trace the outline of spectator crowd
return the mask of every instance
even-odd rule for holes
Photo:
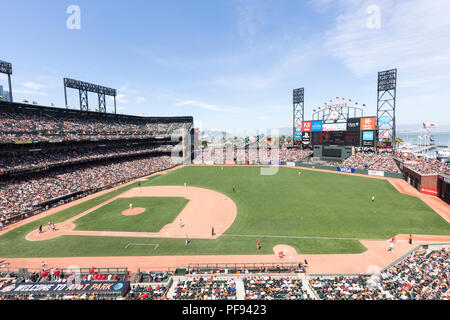
[[[194,160],[195,163],[205,163],[214,162],[217,164],[237,161],[240,162],[250,162],[254,161],[261,162],[267,162],[271,161],[280,162],[278,161],[287,162],[291,162],[300,161],[309,156],[314,152],[308,149],[290,148],[282,147],[278,148],[272,147],[264,147],[258,148],[254,147],[246,148],[236,148],[232,147],[222,148],[214,148],[208,147],[199,151]]]
[[[117,159],[95,164],[86,164],[60,168],[48,172],[36,173],[31,175],[14,177],[2,181],[0,185],[0,221],[4,221],[12,217],[11,216],[29,211],[40,204],[46,201],[75,193],[88,191],[128,181],[132,179],[170,168],[174,166],[173,160],[168,156],[160,156],[156,157],[148,155],[132,159]]]
[[[304,300],[309,299],[309,296],[303,287],[301,279],[286,277],[279,278],[268,276],[256,276],[252,277],[243,278],[245,290],[245,300]]]
[[[358,169],[371,170],[383,171],[396,173],[400,172],[400,171],[395,162],[392,154],[388,153],[364,152],[356,152],[342,163],[342,166],[350,168]]]
[[[398,264],[381,273],[380,277],[383,290],[387,291],[392,295],[394,299],[407,300],[439,300],[450,299],[450,250],[446,248],[429,252],[426,250],[420,250],[408,257]]]
[[[326,277],[316,277],[309,280],[309,284],[315,290],[320,300],[379,300],[385,298],[382,294],[381,290],[376,286],[369,285],[370,276],[358,275],[360,276],[348,276]]]
[[[193,277],[178,281],[175,287],[173,299],[176,300],[236,300],[236,284],[234,279],[230,279],[210,276],[205,276],[203,277]]]
[[[312,277],[309,281],[310,286],[316,293],[319,299],[328,300],[378,300],[382,299],[391,300],[450,300],[450,251],[447,247],[439,250],[420,250],[416,251],[398,263],[380,273],[371,276],[367,275],[350,276],[320,277]]]
[[[112,158],[117,157],[133,156],[151,152],[169,152],[173,149],[172,145],[149,146],[145,145],[144,146],[130,147],[104,148],[98,147],[94,149],[82,150],[54,151],[48,151],[30,152],[24,155],[16,156],[4,156],[0,157],[0,171],[17,170],[35,168],[41,168],[52,165],[60,165],[60,164]]]
[[[450,272],[449,268],[450,252],[448,246],[441,249],[419,249],[394,265],[376,274],[366,275],[310,276],[305,278],[289,275],[249,274],[223,276],[219,275],[176,276],[172,273],[162,272],[154,272],[151,278],[137,278],[126,270],[112,269],[98,269],[94,267],[77,275],[73,270],[49,267],[43,262],[41,271],[25,275],[7,273],[0,271],[0,300],[21,299],[58,299],[81,300],[115,299],[138,300],[307,300],[311,299],[328,300],[450,300]],[[22,283],[63,282],[74,283],[75,279],[83,281],[130,281],[134,283],[124,297],[113,295],[93,293],[85,294],[76,294],[70,293],[54,295],[44,294],[12,294],[7,289],[11,284]],[[164,281],[158,281],[158,274],[162,277]]]
[[[443,174],[450,175],[450,163],[446,163],[435,159],[430,159],[422,157],[418,157],[413,155],[406,157],[399,157],[398,159],[403,162],[404,166],[421,174],[426,175],[435,175],[443,173]]]
[[[116,140],[143,139],[158,136],[167,136],[182,128],[189,130],[192,124],[179,122],[167,123],[159,123],[151,122],[147,118],[131,117],[127,118],[109,117],[93,117],[83,116],[75,114],[52,114],[42,112],[38,114],[29,112],[8,112],[0,109],[0,142],[32,141],[45,142],[71,141],[90,140]]]

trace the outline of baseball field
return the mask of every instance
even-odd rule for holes
[[[419,198],[401,193],[387,180],[344,174],[280,167],[274,175],[261,175],[261,167],[233,166],[186,166],[181,168],[135,182],[69,206],[54,213],[12,229],[0,236],[0,258],[35,257],[153,256],[202,255],[240,255],[273,254],[273,248],[280,244],[291,246],[300,254],[329,254],[362,253],[368,249],[358,240],[385,240],[397,234],[450,235],[449,223]],[[47,230],[48,220],[56,225],[56,231]],[[261,251],[256,252],[256,243],[260,239]],[[43,233],[38,232],[39,225],[43,225]]]

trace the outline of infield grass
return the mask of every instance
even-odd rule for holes
[[[96,231],[112,231],[135,232],[157,232],[167,224],[171,223],[186,205],[189,201],[185,198],[167,197],[136,197],[132,198],[120,198],[113,201],[74,221],[76,226],[75,230]],[[132,203],[133,208],[145,208],[144,212],[140,214],[131,216],[124,216],[121,212],[129,208],[129,203]]]

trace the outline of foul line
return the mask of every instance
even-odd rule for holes
[[[388,240],[384,239],[371,239],[349,238],[327,237],[304,236],[297,236],[275,235],[252,235],[232,234],[223,234],[220,236],[241,237],[250,237],[271,238],[279,238],[300,239],[309,239],[330,240],[341,240],[372,241],[389,241],[389,238]],[[399,241],[408,241],[406,240],[396,240]]]
[[[130,245],[134,245],[149,246],[155,246],[154,249],[155,251],[159,246],[159,244],[150,244],[134,243],[128,243],[125,247],[126,250]]]

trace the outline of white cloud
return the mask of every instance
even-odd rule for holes
[[[280,57],[272,63],[267,66],[267,68],[253,73],[242,73],[219,77],[208,81],[204,84],[213,84],[237,89],[256,90],[263,90],[270,89],[279,84],[289,79],[297,78],[308,71],[315,61],[317,61],[322,55],[319,43],[321,39],[317,38],[307,42],[299,42],[302,44],[293,47],[292,49],[288,50]],[[295,44],[296,40],[291,42]]]
[[[221,112],[230,113],[240,113],[244,111],[246,109],[241,108],[237,108],[227,107],[215,105],[212,104],[199,101],[191,100],[187,100],[185,101],[179,101],[174,104],[176,106],[188,106],[197,107],[205,110]]]
[[[26,82],[21,83],[22,86],[29,89],[38,90],[43,88],[46,87],[42,84],[30,81]]]
[[[236,0],[235,2],[237,14],[237,27],[240,35],[244,38],[251,39],[257,34],[259,26],[263,23],[263,18],[262,1],[256,0]]]
[[[25,95],[29,95],[34,96],[32,95],[44,96],[48,96],[48,94],[44,92],[41,92],[32,90],[16,89],[13,88],[13,93],[17,93]]]
[[[146,101],[147,100],[143,97],[136,97],[136,103],[142,103]]]
[[[347,2],[341,7],[341,14],[337,17],[335,28],[326,34],[325,48],[333,55],[341,59],[344,63],[354,74],[361,76],[394,67],[399,68],[399,76],[406,81],[399,82],[399,86],[413,86],[440,84],[444,81],[450,82],[450,59],[448,55],[450,51],[450,20],[447,15],[450,10],[450,1],[444,0],[429,1],[425,0],[401,1],[384,0],[378,1],[377,5],[380,9],[381,23],[379,29],[369,29],[366,24],[370,15],[366,10],[374,1],[362,1],[357,7],[353,1]]]
[[[326,33],[324,48],[331,55],[341,60],[346,67],[355,75],[362,78],[371,75],[376,76],[376,72],[394,68],[398,68],[397,116],[397,123],[409,123],[418,122],[433,115],[441,115],[441,121],[448,121],[448,108],[444,105],[449,98],[448,87],[450,80],[450,20],[447,15],[450,10],[450,1],[444,0],[429,1],[425,0],[397,1],[390,0],[368,1],[353,1],[349,0],[345,2],[338,2],[339,9],[334,28]],[[371,17],[366,8],[375,4],[380,8],[380,28],[368,28],[367,19]]]
[[[127,96],[124,94],[117,94],[116,97],[116,101],[122,103],[127,103],[130,102],[126,99],[123,99]]]

